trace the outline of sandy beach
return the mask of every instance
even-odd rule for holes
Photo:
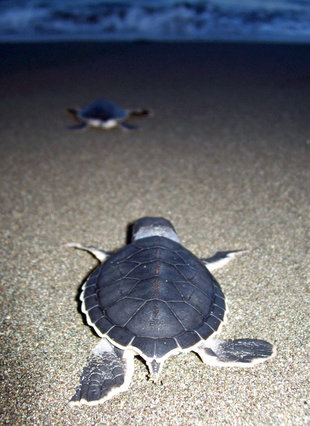
[[[310,46],[299,45],[142,43],[62,43],[1,45],[0,91],[1,197],[1,351],[2,355],[0,423],[8,425],[272,425],[309,425],[309,314],[310,252]],[[254,337],[271,341],[277,348],[277,356],[268,362],[249,369],[208,367],[193,353],[173,357],[166,362],[160,386],[147,379],[147,368],[140,359],[135,359],[135,372],[130,390],[97,407],[70,407],[68,403],[78,384],[81,371],[98,339],[82,317],[78,300],[81,283],[97,263],[89,254],[64,247],[65,242],[75,241],[112,250],[125,244],[128,224],[145,215],[163,216],[172,221],[183,244],[200,257],[214,254],[217,250],[250,249],[247,253],[214,274],[228,299],[229,317],[222,334],[224,338]],[[128,132],[117,129],[106,131],[90,129],[81,133],[67,130],[75,122],[65,108],[84,105],[101,95],[127,108],[151,108],[153,117],[132,119],[141,129]]]

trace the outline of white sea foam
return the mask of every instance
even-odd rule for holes
[[[190,0],[186,1],[174,0],[124,0],[119,2],[108,0],[2,0],[0,4],[0,41],[15,40],[91,39],[100,40],[224,40],[232,39],[306,41],[310,41],[310,2],[306,0],[248,0],[241,6],[239,0],[212,0],[206,1]]]

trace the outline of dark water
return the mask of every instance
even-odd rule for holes
[[[121,1],[81,0],[0,0],[0,41],[78,40],[233,40],[310,42],[310,0],[249,0],[242,2],[235,0],[213,0],[205,1],[189,0],[185,1],[175,0],[125,0]]]

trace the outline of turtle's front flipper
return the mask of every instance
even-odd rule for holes
[[[111,398],[119,393],[127,390],[131,381],[134,367],[134,354],[130,351],[123,351],[111,345],[106,339],[102,339],[94,350],[90,362],[83,370],[80,380],[80,385],[70,402],[71,405],[79,405],[83,404],[90,405],[96,405],[102,403]]]
[[[113,253],[103,250],[102,248],[98,248],[91,246],[82,246],[81,244],[72,242],[71,243],[67,243],[66,242],[65,247],[71,247],[79,249],[84,250],[90,253],[97,258],[100,262],[104,262],[105,261],[107,257],[108,257]]]
[[[215,255],[209,258],[202,258],[201,260],[207,268],[211,272],[224,266],[232,260],[237,256],[242,254],[249,250],[233,250],[231,251],[220,251],[216,253],[215,254]]]
[[[78,108],[68,107],[67,109],[67,113],[68,111],[69,113],[74,115],[75,116],[76,116],[78,112]]]
[[[150,115],[151,113],[151,111],[147,109],[136,109],[134,110],[129,110],[128,113],[129,116],[143,116]]]
[[[195,350],[206,364],[218,366],[250,367],[254,364],[263,362],[275,355],[275,351],[271,343],[261,340],[244,338],[246,339],[226,340],[215,340],[211,338],[209,341],[200,343]]]
[[[68,127],[69,130],[85,130],[87,128],[87,124],[83,122],[81,123],[69,126]],[[67,108],[67,110],[70,114],[74,115],[75,118],[78,119],[77,115],[78,113],[78,109],[76,108]]]

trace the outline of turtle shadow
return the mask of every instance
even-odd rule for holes
[[[130,244],[132,241],[134,227],[134,223],[136,222],[132,222],[127,225],[126,236],[126,242],[125,240],[126,245]]]

